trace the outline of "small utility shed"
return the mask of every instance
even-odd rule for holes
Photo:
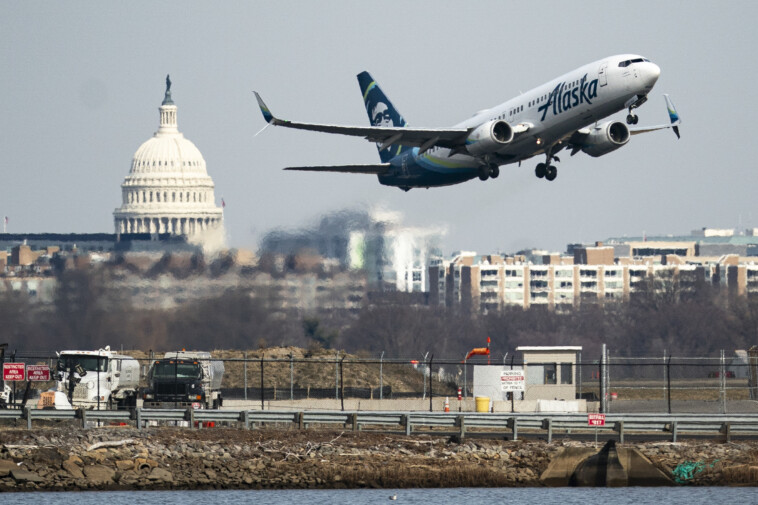
[[[576,380],[577,376],[576,369],[578,354],[582,351],[582,346],[522,346],[515,349],[523,354],[526,388],[524,394],[524,400],[575,400],[577,391]]]

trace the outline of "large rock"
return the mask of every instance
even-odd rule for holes
[[[0,460],[0,477],[4,477],[9,475],[11,471],[18,468],[18,465],[14,461],[10,460]]]
[[[152,481],[158,481],[162,482],[169,483],[173,482],[173,476],[171,472],[162,468],[154,468],[148,476],[148,479]]]
[[[27,482],[40,483],[44,482],[44,478],[33,472],[21,468],[17,468],[10,471],[10,474],[16,482]]]
[[[77,457],[71,457],[62,463],[62,468],[68,472],[73,478],[78,479],[83,479],[84,475],[79,464],[77,464],[77,459],[80,463],[82,461]]]
[[[112,483],[116,472],[112,469],[102,465],[92,465],[84,467],[83,472],[88,482],[93,485],[103,485]]]

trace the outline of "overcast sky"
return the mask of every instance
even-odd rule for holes
[[[226,201],[225,220],[231,247],[256,247],[262,234],[271,229],[307,226],[328,212],[357,207],[380,207],[403,213],[406,225],[445,227],[444,253],[462,249],[486,253],[536,247],[562,251],[569,242],[589,242],[622,235],[685,234],[700,227],[758,227],[756,154],[755,99],[758,2],[660,1],[609,2],[441,1],[354,2],[154,2],[37,2],[4,0],[0,7],[0,216],[9,216],[9,232],[113,232],[113,210],[121,205],[121,186],[135,150],[157,130],[166,74],[170,74],[180,131],[201,150],[214,183],[217,202]],[[536,159],[502,168],[499,179],[482,182],[477,179],[448,188],[401,190],[380,185],[375,176],[282,172],[284,166],[378,163],[377,147],[362,139],[272,127],[253,137],[265,125],[251,90],[258,90],[276,115],[293,120],[367,126],[368,120],[355,77],[368,69],[412,127],[447,127],[583,64],[626,51],[644,55],[661,66],[662,74],[647,103],[639,110],[640,126],[667,122],[663,93],[670,93],[683,121],[681,141],[668,130],[634,137],[626,147],[598,159],[562,152],[558,178],[552,184],[534,177]]]

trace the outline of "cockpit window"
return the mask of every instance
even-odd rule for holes
[[[645,58],[635,58],[637,59],[632,59],[623,61],[618,64],[619,67],[626,67],[634,63],[648,62],[651,61]]]

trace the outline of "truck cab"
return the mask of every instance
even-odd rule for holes
[[[165,353],[164,358],[153,361],[147,376],[148,387],[143,393],[143,406],[147,408],[184,408],[191,407],[197,409],[216,409],[221,407],[223,399],[220,390],[224,367],[221,361],[213,360],[209,352],[187,351]]]
[[[57,370],[57,390],[65,394],[73,407],[81,406],[86,408],[111,409],[115,407],[136,407],[137,390],[139,383],[139,362],[132,357],[115,354],[107,347],[94,351],[85,351],[71,350],[58,353]]]

